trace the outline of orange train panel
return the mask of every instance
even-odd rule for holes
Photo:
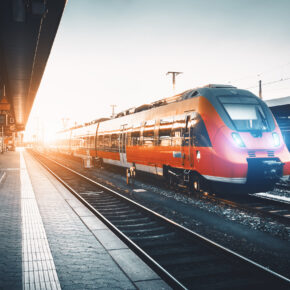
[[[165,165],[177,168],[183,169],[198,170],[202,174],[213,174],[213,167],[209,166],[211,162],[212,147],[191,147],[190,156],[188,151],[186,152],[187,148],[179,146],[151,146],[147,147],[143,146],[127,146],[127,161],[138,164],[160,167],[161,168]],[[196,151],[199,151],[202,158],[198,161]],[[180,157],[174,157],[174,152],[180,152]]]
[[[109,159],[114,160],[118,160],[118,161],[120,160],[120,156],[119,152],[115,152],[103,151],[98,150],[97,152],[97,156],[101,158]]]

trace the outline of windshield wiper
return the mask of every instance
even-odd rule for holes
[[[268,126],[266,118],[263,111],[262,112],[260,107],[256,107],[259,109],[257,110],[261,118],[263,127],[262,129],[266,129],[264,130],[268,129]]]

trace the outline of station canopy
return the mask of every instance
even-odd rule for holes
[[[288,116],[286,117],[290,116],[290,96],[287,97],[279,98],[268,100],[266,101],[267,105],[271,108],[272,112],[277,116]]]
[[[5,129],[5,133],[15,132],[24,130],[41,80],[63,12],[65,6],[66,0],[1,0],[0,5],[0,123]]]

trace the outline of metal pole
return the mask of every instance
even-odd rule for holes
[[[118,105],[110,105],[112,108],[112,116],[110,117],[114,118],[115,114],[115,107]]]
[[[259,98],[262,99],[262,82],[263,81],[259,80]]]
[[[172,75],[173,89],[174,92],[175,90],[175,85],[176,79],[176,75],[174,72]]]
[[[1,148],[2,146],[1,151],[2,155],[4,152],[4,128],[2,125],[2,145]]]
[[[175,92],[176,77],[176,76],[180,74],[182,74],[182,72],[169,71],[165,74],[167,75],[172,74],[172,79],[173,89],[174,94]]]

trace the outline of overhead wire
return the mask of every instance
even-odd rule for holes
[[[237,81],[240,81],[252,78],[256,78],[261,76],[269,72],[271,72],[275,71],[279,69],[287,66],[290,65],[290,62],[287,62],[287,63],[273,67],[272,69],[266,70],[257,74],[253,75],[246,76],[241,78],[229,81],[226,83],[233,83]],[[288,78],[282,78],[279,80],[273,82],[278,82],[283,80],[288,80]],[[256,87],[259,85],[251,87],[250,88]],[[262,84],[264,85],[267,83]]]
[[[264,83],[263,82],[263,86],[274,84],[276,83],[285,81],[290,80],[290,77],[285,77],[287,78],[282,78],[278,80],[268,82]],[[252,86],[245,89],[250,89],[258,87],[260,85],[254,85],[256,86]]]

